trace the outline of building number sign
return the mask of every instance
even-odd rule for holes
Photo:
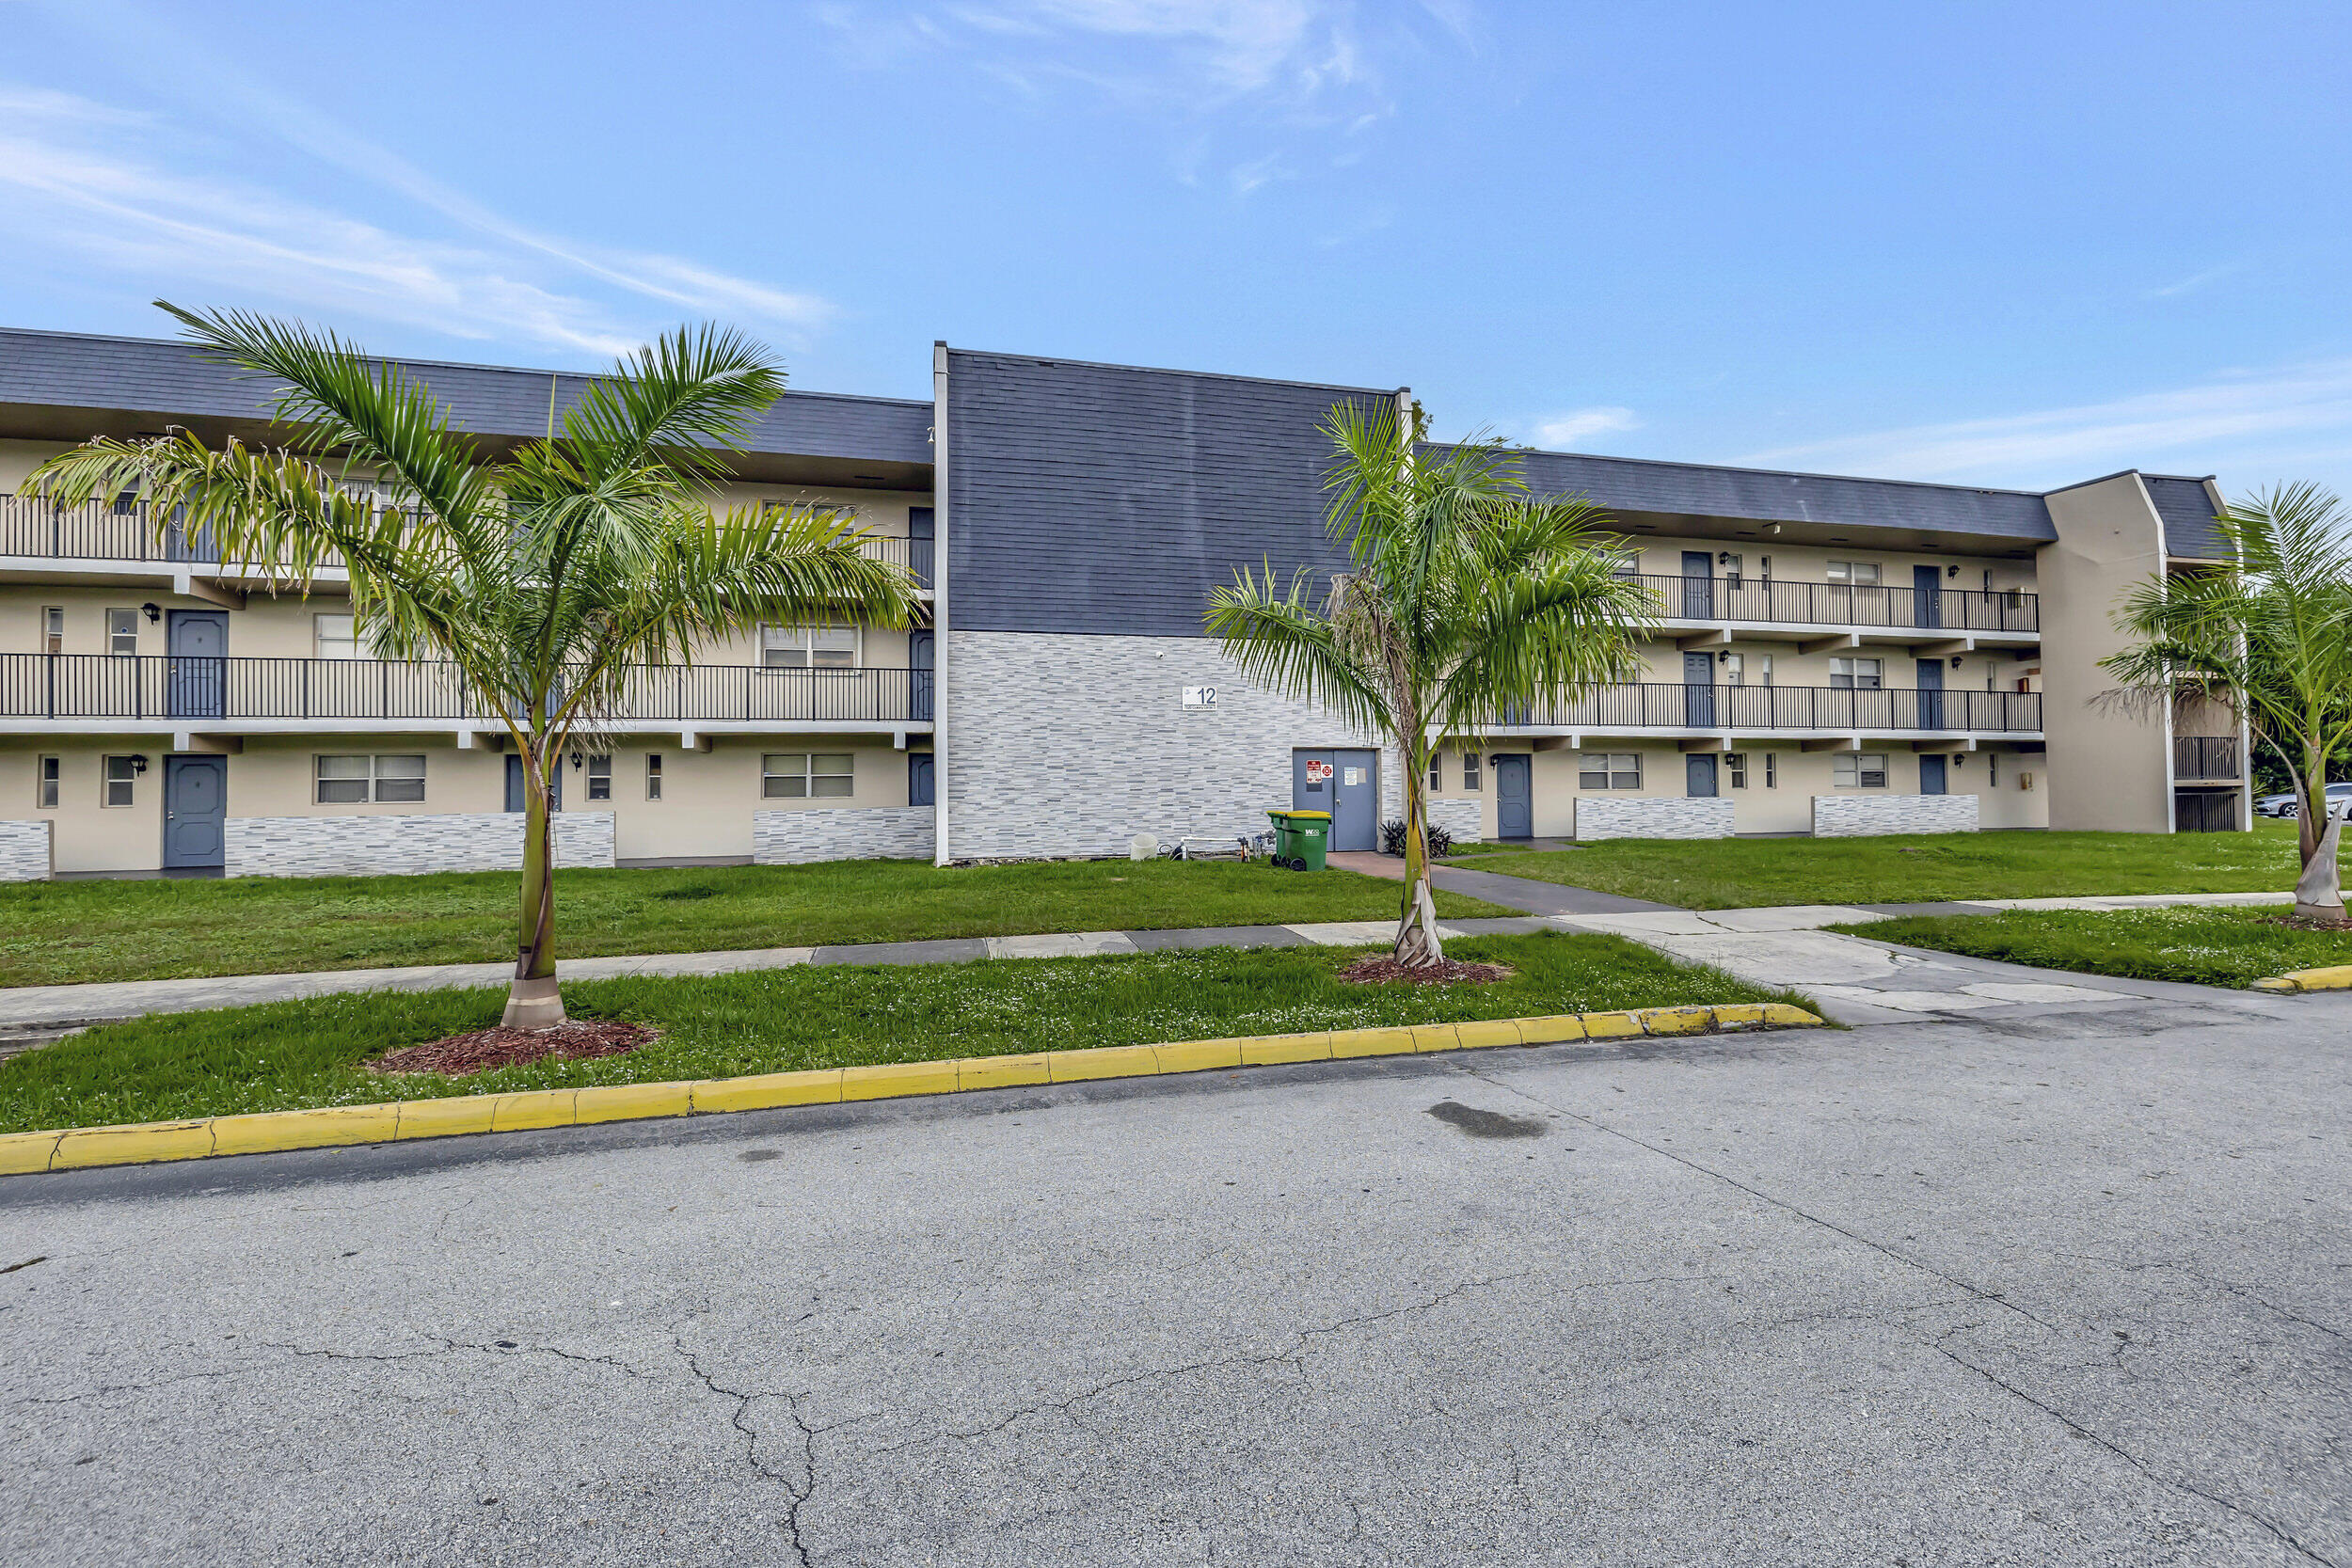
[[[1184,687],[1182,693],[1184,707],[1204,707],[1216,705],[1217,699],[1217,688],[1212,686]]]

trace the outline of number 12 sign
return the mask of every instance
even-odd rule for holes
[[[1186,707],[1203,707],[1216,705],[1217,699],[1217,688],[1211,686],[1183,687],[1182,694],[1183,705]]]

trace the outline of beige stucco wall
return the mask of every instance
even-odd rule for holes
[[[2137,717],[2101,706],[2098,700],[2115,685],[2097,661],[2120,646],[2111,615],[2125,592],[2165,570],[2160,520],[2137,473],[2127,473],[2050,495],[2047,503],[2059,538],[2041,550],[2038,564],[2042,598],[2042,677],[2052,789],[2048,822],[2053,829],[2163,832],[2170,830],[2169,739],[2166,714]]]

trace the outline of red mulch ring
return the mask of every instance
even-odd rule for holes
[[[2267,917],[2267,923],[2296,929],[2332,932],[2352,931],[2352,919],[2333,921],[2288,915]]]
[[[1374,955],[1358,959],[1341,972],[1340,978],[1349,983],[1369,984],[1403,981],[1424,985],[1478,984],[1508,979],[1517,972],[1503,964],[1446,959],[1436,965],[1410,968],[1389,955]]]
[[[605,1057],[630,1053],[657,1039],[659,1032],[645,1025],[614,1021],[573,1020],[552,1029],[532,1030],[496,1026],[389,1052],[365,1065],[368,1070],[380,1074],[424,1072],[457,1077],[554,1058],[565,1060]]]

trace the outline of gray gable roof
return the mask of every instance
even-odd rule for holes
[[[267,380],[216,361],[184,342],[0,328],[0,404],[127,411],[167,418],[266,419],[273,388]],[[924,465],[931,463],[930,403],[793,391],[768,411],[751,436],[752,451]],[[412,360],[401,362],[424,380],[464,429],[485,436],[526,437],[546,433],[551,398],[559,413],[595,378],[575,373]]]
[[[2040,543],[2055,539],[2056,531],[2042,496],[2026,492],[1542,451],[1520,451],[1529,487],[1540,495],[1584,497],[1610,513],[1635,513],[1867,528],[1895,528]]]
[[[2162,523],[2166,552],[2171,556],[2203,560],[2228,560],[2232,555],[2231,547],[2215,525],[2214,507],[2203,479],[2142,474],[2142,478]]]

